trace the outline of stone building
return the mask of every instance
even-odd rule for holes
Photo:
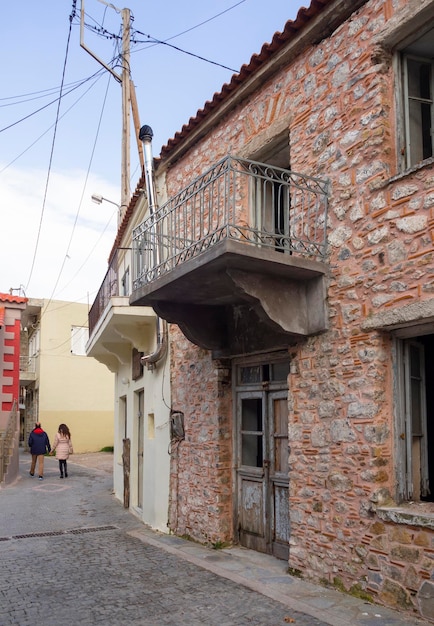
[[[234,542],[287,559],[291,570],[307,578],[362,590],[376,600],[434,620],[433,546],[434,533],[434,431],[430,417],[434,410],[430,381],[433,372],[434,318],[433,221],[434,217],[433,96],[434,0],[314,0],[291,21],[164,146],[156,163],[156,181],[169,200],[149,208],[148,217],[133,230],[133,288],[129,304],[153,307],[158,316],[170,323],[171,409],[183,418],[184,431],[171,455],[169,526],[173,532],[212,544]]]

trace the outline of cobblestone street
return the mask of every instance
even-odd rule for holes
[[[115,500],[111,492],[111,455],[77,455],[69,464],[69,478],[59,481],[56,459],[47,458],[44,482],[28,475],[29,456],[23,453],[20,460],[21,478],[13,486],[0,488],[0,556],[1,560],[0,625],[49,626],[61,623],[84,626],[98,624],[109,626],[130,624],[187,626],[206,625],[213,626],[250,625],[273,626],[290,623],[300,626],[345,625],[410,624],[380,607],[367,608],[360,621],[353,621],[354,600],[341,593],[341,616],[328,610],[327,598],[318,596],[317,606],[307,612],[297,610],[297,599],[284,603],[263,594],[256,589],[240,584],[237,577],[237,559],[224,551],[214,551],[174,537],[161,536],[147,529]],[[234,569],[233,575],[217,575],[212,565],[229,561]],[[292,582],[282,568],[280,576],[273,576],[277,586]],[[197,555],[184,559],[175,549],[179,542],[187,544],[184,554]],[[198,564],[200,554],[210,566],[205,569]],[[89,457],[98,467],[89,467]]]

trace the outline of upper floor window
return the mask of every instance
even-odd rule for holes
[[[434,75],[434,28],[413,42],[401,51],[402,57],[405,136],[405,167],[411,167],[433,156],[434,138]]]
[[[40,347],[40,331],[38,327],[36,330],[29,339],[28,350],[28,355],[31,357],[37,355],[39,351]]]
[[[89,335],[88,327],[72,326],[71,329],[71,354],[77,355],[86,356],[85,346],[87,341],[88,341]]]

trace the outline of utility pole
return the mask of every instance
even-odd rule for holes
[[[130,66],[130,25],[131,13],[128,8],[120,9],[102,0],[98,0],[122,15],[122,75],[116,72],[96,55],[84,42],[84,0],[81,0],[80,39],[80,46],[108,71],[113,75],[117,82],[121,83],[122,89],[122,130],[121,153],[121,210],[120,220],[130,200],[130,190],[129,186],[130,176],[130,136],[131,132],[130,115],[132,110],[137,145],[141,167],[143,172],[144,165],[143,148],[139,137],[140,125],[134,84],[131,79]]]
[[[126,206],[128,202],[129,190],[130,168],[130,110],[131,105],[130,74],[130,10],[125,7],[122,11],[123,30],[122,35],[122,138],[121,180],[121,206]]]

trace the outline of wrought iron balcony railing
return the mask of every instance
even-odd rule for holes
[[[89,331],[89,337],[91,336],[96,326],[111,298],[115,296],[119,295],[118,282],[118,254],[116,252],[111,261],[105,276],[100,287],[96,297],[89,311],[88,317]]]
[[[280,168],[231,156],[227,156],[158,209],[133,231],[133,290],[157,279],[186,261],[195,257],[225,239],[230,239],[288,254],[293,254],[320,260],[325,257],[327,213],[328,182]]]

